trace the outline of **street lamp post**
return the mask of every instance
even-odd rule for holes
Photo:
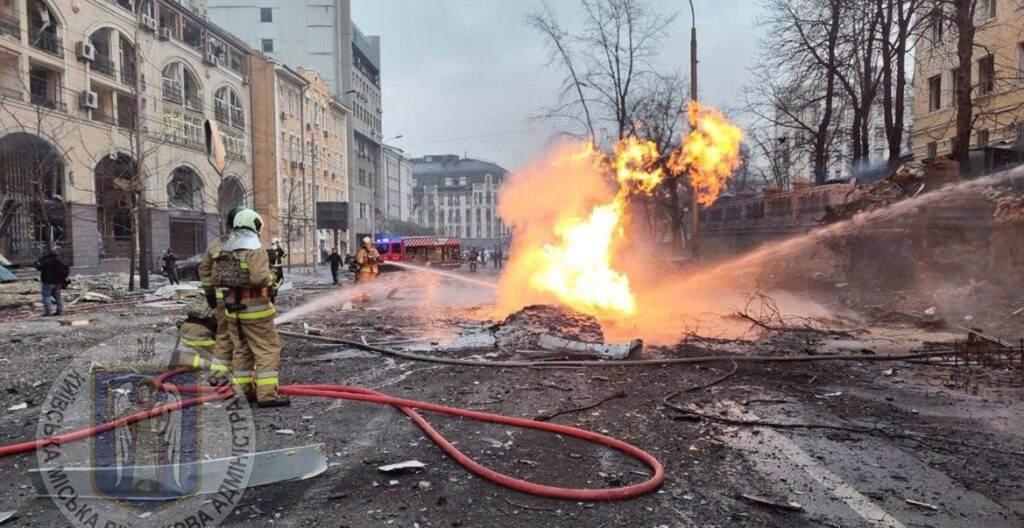
[[[386,179],[385,148],[388,142],[403,138],[405,136],[400,134],[387,140],[381,140],[379,163],[379,169],[374,182],[371,188],[371,221],[370,238],[376,244],[376,236],[377,192],[377,182],[380,181],[386,185]]]
[[[693,104],[698,101],[698,85],[697,34],[695,23],[695,13],[693,0],[689,0],[691,12],[690,70],[691,82],[691,88],[690,99]],[[692,173],[691,174],[691,206],[692,218],[691,239],[690,237],[692,255],[694,259],[699,261],[700,257],[700,243],[699,206],[696,186],[693,182]]]

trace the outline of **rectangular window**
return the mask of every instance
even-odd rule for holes
[[[930,29],[932,40],[932,44],[935,45],[942,42],[944,24],[942,8],[936,7],[929,13],[930,25]]]
[[[977,147],[987,147],[989,143],[989,130],[979,130],[977,133]]]
[[[1024,42],[1020,42],[1017,47],[1017,78],[1018,84],[1024,86]]]
[[[273,12],[272,8],[260,8],[260,21],[263,23],[268,23],[273,22]]]
[[[274,43],[273,39],[261,39],[261,46],[263,53],[274,53]]]
[[[929,91],[929,111],[938,111],[941,107],[941,90],[942,88],[941,75],[931,77],[928,81]]]
[[[978,90],[980,95],[986,95],[995,91],[995,73],[994,56],[990,55],[983,58],[978,61],[979,80]]]
[[[955,108],[959,100],[959,92],[961,84],[960,75],[960,68],[954,68],[951,72],[952,89],[951,106]]]

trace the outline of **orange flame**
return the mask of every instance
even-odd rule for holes
[[[743,135],[717,112],[690,105],[690,119],[695,123],[693,132],[684,138],[684,145],[670,157],[667,169],[661,166],[662,155],[654,143],[636,138],[625,138],[616,145],[613,156],[607,156],[591,143],[564,146],[545,159],[514,175],[501,191],[498,214],[515,230],[509,265],[502,277],[498,308],[511,311],[528,304],[559,303],[606,320],[626,320],[641,312],[630,276],[616,265],[626,244],[626,228],[630,196],[653,193],[669,174],[677,175],[687,170],[697,180],[702,204],[712,204],[739,161],[738,150]]]
[[[689,122],[693,131],[684,137],[683,147],[672,154],[669,161],[669,168],[675,175],[688,171],[692,187],[697,191],[697,201],[701,206],[708,207],[713,204],[740,163],[740,146],[744,137],[740,129],[727,121],[720,112],[691,101],[688,108]]]

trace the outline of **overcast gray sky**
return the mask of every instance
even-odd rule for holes
[[[400,134],[404,137],[389,143],[415,155],[450,153],[495,161],[511,170],[524,166],[550,140],[553,130],[540,130],[551,125],[529,119],[540,107],[553,102],[561,79],[561,72],[545,67],[548,58],[538,35],[523,24],[523,17],[539,2],[534,0],[353,0],[353,17],[364,33],[382,36],[383,123],[385,140]],[[757,9],[756,0],[694,0],[697,15],[700,67],[700,98],[717,106],[730,106],[744,83],[757,37],[753,22]],[[690,13],[686,0],[653,0],[657,12],[665,14],[680,13],[670,28],[661,63],[670,69],[688,69]],[[551,0],[566,28],[574,28],[578,22],[578,0]]]

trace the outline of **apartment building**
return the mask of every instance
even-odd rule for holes
[[[251,137],[260,133],[250,126],[249,47],[180,3],[169,0],[0,0],[0,183],[3,191],[0,209],[0,253],[16,264],[32,263],[50,241],[58,243],[77,271],[126,270],[133,248],[131,203],[141,207],[141,245],[152,265],[168,246],[184,257],[198,253],[222,230],[221,214],[237,204],[252,204]],[[207,162],[203,123],[208,119],[217,120],[227,148],[229,165],[223,174],[216,173]]]
[[[348,173],[347,120],[350,112],[336,98],[323,77],[315,70],[303,68],[292,69],[266,58],[256,58],[253,62],[253,118],[260,126],[273,132],[254,140],[254,168],[258,174],[266,174],[266,182],[255,196],[257,207],[268,211],[266,229],[275,236],[280,237],[289,255],[289,264],[309,264],[325,249],[336,246],[341,251],[347,238],[347,216],[342,223],[337,220],[338,209],[347,209],[348,197]]]
[[[386,216],[386,184],[383,173],[383,154],[381,80],[381,44],[379,36],[365,35],[351,19],[351,0],[324,0],[315,3],[286,0],[194,0],[204,5],[211,19],[278,63],[315,69],[324,79],[335,95],[351,112],[348,121],[349,175],[349,244],[356,244],[359,239],[376,231]]]
[[[1024,33],[1024,5],[1015,0],[977,0],[974,59],[970,74],[974,114],[969,156],[973,173],[980,173],[1024,161]],[[926,16],[926,24],[915,50],[915,87],[913,142],[913,155],[920,160],[950,154],[953,150],[956,132],[956,96],[959,72],[956,50],[956,32],[943,8],[948,10],[950,6],[936,5]]]

